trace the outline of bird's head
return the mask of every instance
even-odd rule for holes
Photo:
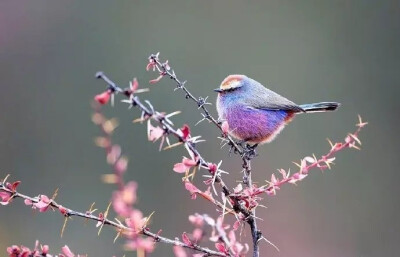
[[[221,94],[227,94],[232,93],[237,91],[245,85],[245,82],[247,78],[245,75],[240,75],[234,74],[236,75],[230,75],[225,78],[222,82],[219,88],[213,90]]]

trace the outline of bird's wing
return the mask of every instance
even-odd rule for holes
[[[250,101],[250,106],[257,109],[268,110],[281,110],[299,112],[305,112],[302,108],[293,102],[278,94],[262,86],[263,88],[259,90],[255,90],[252,95],[251,99],[247,99]]]

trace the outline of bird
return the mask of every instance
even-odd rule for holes
[[[284,97],[265,87],[259,82],[244,75],[234,74],[226,77],[215,91],[218,92],[216,106],[220,122],[227,122],[229,134],[243,143],[258,145],[271,142],[282,130],[297,114],[323,112],[335,111],[340,105],[340,103],[334,102],[323,102],[298,105]]]

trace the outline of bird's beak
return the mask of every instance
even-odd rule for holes
[[[215,88],[217,89],[214,89],[214,91],[219,93],[223,92],[223,90],[219,88]]]

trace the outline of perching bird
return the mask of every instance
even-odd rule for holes
[[[229,133],[234,137],[242,141],[255,144],[266,143],[271,142],[288,123],[293,119],[296,114],[307,113],[332,111],[336,110],[340,104],[336,102],[326,102],[298,105],[274,92],[268,89],[258,82],[244,75],[230,75],[222,81],[220,88],[214,90],[218,92],[217,103],[217,109],[220,120],[227,121],[229,128]]]

